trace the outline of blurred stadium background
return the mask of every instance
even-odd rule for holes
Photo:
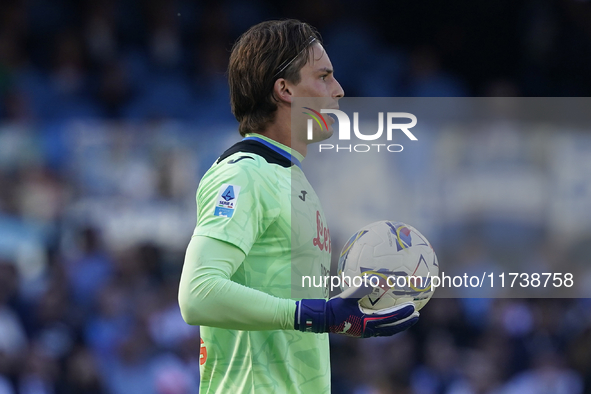
[[[0,4],[0,394],[101,393],[124,394],[181,394],[198,392],[199,329],[183,324],[175,298],[185,248],[195,222],[194,194],[200,177],[224,148],[239,138],[229,107],[225,70],[232,42],[247,28],[263,19],[296,17],[318,27],[347,96],[589,96],[591,92],[591,3],[571,0],[472,1],[460,0],[443,4],[433,1],[271,1],[3,0]],[[591,393],[591,303],[587,299],[544,300],[433,299],[423,313],[420,323],[409,332],[393,338],[361,341],[332,337],[333,392],[338,393],[478,394],[533,393],[564,394]],[[566,200],[577,202],[569,212],[581,236],[571,241],[551,239],[545,230],[547,224],[532,224],[518,215],[502,224],[513,231],[502,243],[533,263],[571,258],[589,264],[591,228],[591,134],[556,136],[562,150],[547,160],[536,160],[548,152],[534,144],[529,166],[552,166],[564,174],[562,188]],[[504,257],[497,253],[499,228],[487,226],[484,213],[505,208],[500,199],[485,199],[459,228],[470,244],[434,242],[441,261],[457,259],[484,264]],[[520,171],[525,163],[512,156],[490,160],[478,153],[457,162],[477,175],[497,165]],[[483,153],[494,140],[474,138],[464,150]],[[336,250],[348,235],[331,227]],[[441,158],[451,155],[450,142],[439,147]],[[444,239],[443,234],[432,234],[433,240]]]

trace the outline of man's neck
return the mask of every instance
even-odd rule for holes
[[[284,145],[289,147],[298,152],[305,157],[307,153],[307,146],[305,143],[301,143],[297,141],[293,141],[291,137],[291,124],[284,125],[286,124],[273,123],[267,127],[264,131],[259,133],[264,136],[280,143]]]

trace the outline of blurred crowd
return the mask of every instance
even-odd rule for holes
[[[591,334],[588,315],[590,304],[587,300],[547,300],[433,299],[421,312],[421,321],[408,332],[396,337],[378,339],[362,343],[332,336],[334,393],[474,394],[479,393],[495,394],[574,393],[589,392],[591,371],[589,358]]]
[[[42,279],[28,289],[18,285],[23,282],[14,264],[5,260],[0,262],[1,277],[0,300],[0,393],[195,393],[198,381],[199,345],[198,329],[184,324],[179,312],[176,299],[179,275],[167,275],[162,272],[162,252],[151,244],[138,245],[120,254],[107,253],[94,229],[86,228],[76,234],[78,248],[73,259],[64,259],[59,252],[51,253],[49,266]]]
[[[194,194],[201,174],[238,135],[230,110],[225,72],[231,45],[238,35],[260,20],[282,17],[300,17],[320,29],[340,82],[348,96],[588,96],[591,91],[591,5],[584,1],[455,1],[442,9],[432,2],[342,1],[140,1],[8,0],[0,2],[0,394],[184,394],[197,392],[200,347],[198,329],[182,322],[176,298],[184,251],[194,225]],[[591,393],[591,306],[588,300],[432,299],[417,326],[401,336],[363,341],[332,337],[333,392],[337,393],[466,394]],[[461,258],[452,250],[443,250],[439,260]]]
[[[337,75],[348,96],[368,97],[521,95],[526,96],[586,96],[591,91],[590,66],[591,16],[587,2],[568,0],[474,2],[459,0],[441,10],[434,1],[393,3],[383,0],[371,0],[363,2],[330,0],[289,2],[257,1],[141,1],[7,0],[0,5],[0,113],[6,119],[57,121],[74,117],[102,117],[126,119],[150,119],[171,118],[204,122],[231,121],[224,74],[232,42],[250,26],[262,20],[290,16],[304,19],[320,29]]]

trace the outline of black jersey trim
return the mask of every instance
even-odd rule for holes
[[[247,140],[245,141],[240,141],[229,148],[220,156],[216,162],[218,164],[231,155],[238,152],[247,153],[253,153],[262,157],[270,164],[277,164],[283,167],[288,168],[293,165],[290,160],[261,143],[253,140]]]

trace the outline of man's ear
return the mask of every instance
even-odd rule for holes
[[[274,84],[273,93],[275,97],[278,101],[282,101],[291,104],[293,97],[287,82],[284,78],[278,78]]]

